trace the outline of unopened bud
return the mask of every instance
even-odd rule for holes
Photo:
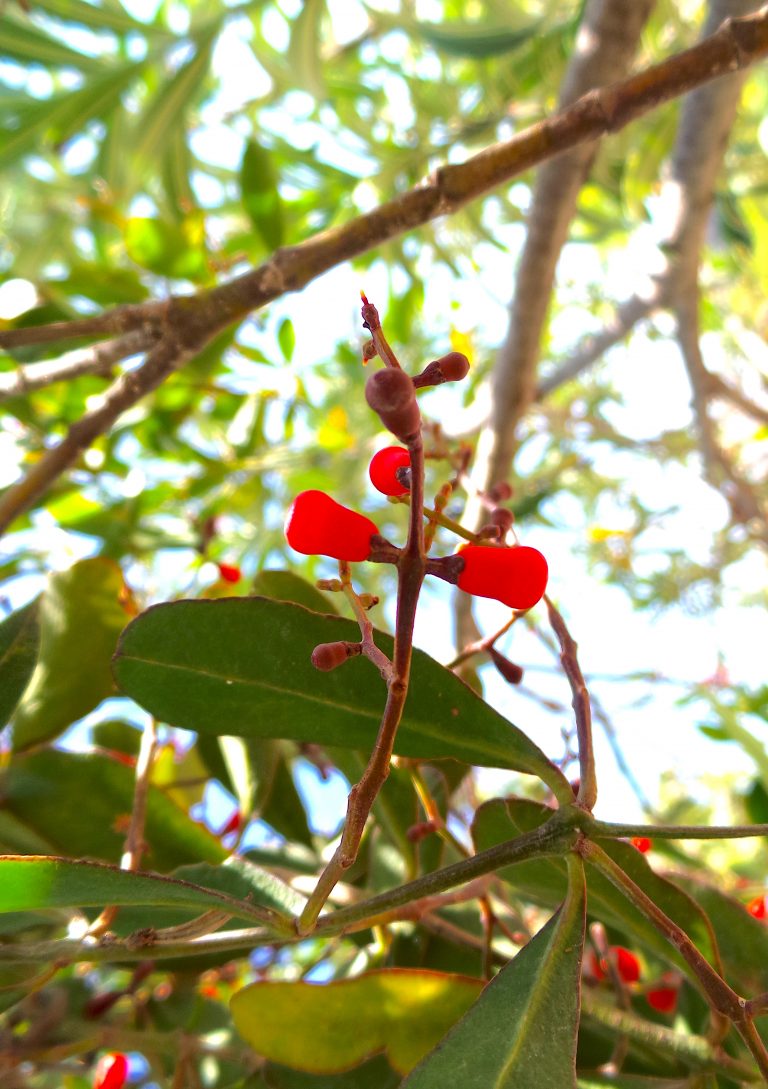
[[[340,579],[318,579],[315,584],[316,588],[323,590],[334,592],[339,592],[343,590],[343,585]]]
[[[388,367],[372,373],[366,382],[365,393],[367,403],[380,417],[385,427],[404,443],[408,443],[418,434],[421,424],[421,417],[416,399],[413,381],[409,375],[399,368]]]
[[[362,356],[364,365],[376,356],[377,351],[373,340],[369,340],[364,343],[362,350]]]
[[[438,830],[440,826],[437,821],[431,819],[426,821],[417,823],[409,827],[406,832],[407,839],[412,843],[417,843]]]
[[[326,672],[331,671],[347,661],[350,657],[358,655],[362,652],[361,644],[344,641],[318,644],[312,652],[311,659],[313,666],[318,670]]]
[[[501,675],[508,683],[516,685],[522,682],[524,673],[523,668],[511,661],[501,654],[494,647],[490,647],[490,656],[496,668]]]
[[[362,607],[367,611],[369,610],[379,603],[379,597],[373,594],[368,593],[364,593],[357,596]]]
[[[502,536],[502,532],[499,526],[488,524],[481,527],[477,532],[476,536],[482,539],[489,540],[497,540]]]
[[[510,499],[513,494],[513,488],[507,481],[502,481],[492,485],[487,494],[489,499],[495,503],[503,502]]]
[[[498,526],[501,532],[501,536],[504,537],[511,527],[514,521],[514,513],[507,508],[497,507],[492,512],[489,520],[492,525]]]
[[[414,377],[413,381],[415,388],[422,388],[430,386],[436,386],[448,381],[459,381],[466,377],[469,370],[469,361],[463,353],[453,351],[436,360],[430,362],[420,374]]]

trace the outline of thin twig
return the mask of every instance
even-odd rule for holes
[[[592,737],[590,697],[577,659],[577,644],[573,639],[561,615],[547,595],[545,601],[551,626],[556,634],[561,647],[561,662],[572,691],[574,713],[577,732],[580,779],[577,800],[578,805],[591,812],[597,799],[597,787],[593,741]]]
[[[374,640],[374,629],[367,612],[362,603],[352,584],[350,566],[347,561],[339,561],[339,573],[343,591],[353,610],[361,632],[361,642],[362,652],[379,670],[384,680],[388,681],[391,675],[392,664],[386,654],[377,647]]]
[[[19,367],[16,371],[0,374],[0,402],[32,392],[58,382],[67,381],[89,374],[111,378],[114,364],[146,349],[155,339],[155,332],[138,329],[91,347],[68,352],[57,358]]]

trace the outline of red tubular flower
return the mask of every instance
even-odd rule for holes
[[[396,476],[397,468],[410,468],[410,455],[408,450],[402,447],[391,446],[378,451],[373,457],[369,465],[369,476],[374,487],[383,494],[391,496],[399,496],[408,494],[409,490]]]
[[[764,895],[760,895],[750,900],[746,907],[748,912],[757,919],[764,919],[766,916],[766,904]]]
[[[651,1007],[661,1013],[667,1014],[673,1012],[677,1003],[678,993],[676,988],[672,987],[657,987],[646,992],[646,999]]]
[[[616,964],[619,977],[626,983],[634,983],[640,979],[640,963],[634,953],[621,946],[611,946],[610,951],[615,957]],[[604,980],[608,973],[608,966],[606,958],[600,958],[594,957],[592,967],[597,980]]]
[[[240,581],[242,577],[241,569],[237,566],[224,563],[218,563],[217,565],[220,576],[223,581],[234,584]]]
[[[631,841],[631,845],[635,847],[640,853],[644,854],[651,850],[653,845],[651,839],[646,837],[632,837]]]
[[[298,552],[308,555],[321,555],[352,562],[366,560],[371,552],[371,537],[379,533],[378,527],[368,518],[339,504],[324,492],[317,490],[309,490],[298,494],[289,509],[284,528],[286,538],[290,546]]]
[[[128,1062],[126,1056],[121,1053],[111,1053],[103,1056],[96,1065],[94,1076],[93,1089],[122,1089],[127,1077],[128,1069]]]
[[[466,563],[458,579],[459,588],[473,595],[496,599],[512,608],[519,610],[529,609],[540,600],[546,589],[548,574],[547,561],[537,549],[526,546],[517,546],[509,548],[491,547],[469,544],[458,550]]]

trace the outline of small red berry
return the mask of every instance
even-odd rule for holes
[[[126,1056],[121,1053],[111,1053],[103,1056],[96,1065],[94,1076],[93,1089],[121,1089],[125,1083],[128,1071],[128,1062]]]
[[[378,451],[373,457],[369,465],[369,476],[374,487],[383,494],[391,496],[400,496],[408,493],[409,489],[399,481],[395,472],[400,468],[410,468],[410,455],[408,450],[402,447],[391,446]]]
[[[631,841],[631,845],[635,847],[641,854],[645,854],[652,849],[653,844],[651,839],[646,837],[632,837]]]
[[[548,574],[547,562],[542,554],[535,548],[524,546],[505,548],[469,544],[459,549],[459,554],[464,560],[464,568],[458,578],[459,588],[473,595],[497,599],[512,608],[519,610],[529,609],[540,600],[546,589]]]
[[[748,912],[757,919],[764,919],[766,916],[766,904],[764,894],[751,899],[746,906]]]
[[[661,1013],[671,1013],[676,1007],[678,995],[677,989],[672,987],[657,987],[646,992],[646,999],[651,1007]]]
[[[236,583],[240,581],[242,577],[241,569],[237,566],[224,563],[218,563],[217,565],[220,576],[225,582],[232,583]]]
[[[641,976],[639,959],[632,952],[621,946],[611,946],[610,951],[614,956],[619,977],[626,983],[637,982]],[[595,958],[593,960],[593,971],[599,981],[605,979],[608,973],[608,964],[606,958]]]
[[[379,533],[378,527],[368,518],[339,504],[324,492],[317,490],[309,490],[298,494],[289,509],[284,528],[286,538],[290,546],[298,552],[308,555],[321,555],[353,562],[367,559],[371,551],[371,537]]]

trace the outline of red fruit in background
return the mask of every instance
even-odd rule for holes
[[[766,909],[765,896],[761,894],[760,896],[753,898],[746,906],[748,912],[754,917],[758,919],[764,919],[766,916]]]
[[[661,1013],[670,1013],[676,1008],[678,993],[676,988],[670,987],[657,987],[646,992],[646,999],[651,1007]]]
[[[614,955],[619,976],[625,983],[637,982],[640,978],[640,964],[638,958],[630,951],[623,947],[617,946],[610,946],[610,952]],[[595,958],[593,960],[593,970],[598,981],[606,978],[608,974],[607,958]]]
[[[103,1056],[97,1063],[94,1074],[93,1089],[121,1089],[125,1083],[128,1071],[128,1062],[126,1056],[121,1053],[112,1053]]]
[[[309,490],[298,494],[289,509],[284,528],[286,538],[290,546],[298,552],[308,555],[320,555],[353,562],[367,559],[371,551],[370,538],[379,532],[378,527],[368,518],[339,504],[324,492],[317,490]]]
[[[369,465],[369,476],[372,483],[377,490],[386,495],[393,496],[400,496],[408,493],[409,489],[400,482],[395,474],[398,468],[410,468],[410,455],[408,450],[402,447],[391,446],[378,451],[373,457]]]
[[[223,563],[216,564],[217,565],[220,576],[223,580],[229,583],[236,583],[240,581],[243,576],[239,567],[235,565],[231,565]]]
[[[243,816],[239,810],[235,810],[232,815],[218,833],[219,837],[223,837],[229,834],[239,832],[242,826],[243,820]]]
[[[630,842],[640,853],[645,854],[652,848],[652,839],[645,837],[633,837]]]
[[[473,595],[496,599],[512,608],[519,610],[529,609],[539,601],[545,592],[548,576],[547,561],[537,549],[526,546],[503,548],[469,544],[458,551],[466,563],[458,579],[459,588]]]

